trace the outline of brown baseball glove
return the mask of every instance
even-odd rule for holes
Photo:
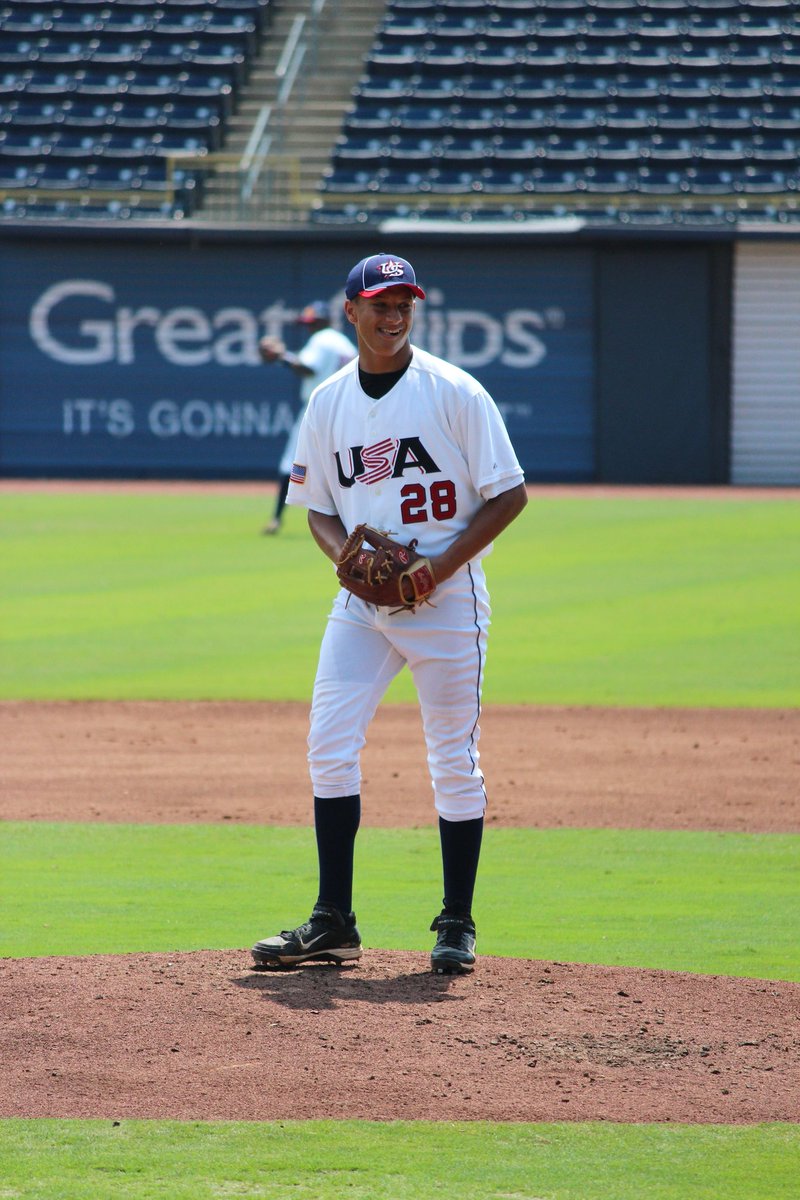
[[[375,606],[386,606],[398,611],[402,609],[413,610],[434,591],[436,584],[430,560],[416,553],[416,538],[406,546],[365,524],[359,524],[346,540],[337,563],[337,575],[342,586],[361,599]]]

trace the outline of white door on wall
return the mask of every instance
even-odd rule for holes
[[[800,485],[800,244],[783,240],[773,243],[754,242],[737,244],[735,262],[733,333],[732,426],[731,483],[742,485]]]

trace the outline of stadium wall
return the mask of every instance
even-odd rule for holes
[[[735,265],[732,362],[731,477],[733,484],[800,484],[800,245],[763,241],[738,245]]]
[[[529,481],[710,484],[730,482],[732,241],[642,239],[623,242],[595,237],[425,233],[354,235],[352,231],[280,233],[176,227],[122,229],[17,227],[0,230],[0,472],[8,477],[263,479],[275,477],[284,439],[296,411],[296,382],[291,372],[261,364],[256,345],[262,333],[281,333],[293,348],[302,343],[292,319],[303,304],[317,297],[340,303],[345,272],[362,255],[385,248],[413,259],[429,298],[418,306],[415,342],[464,366],[485,383],[502,410]]]

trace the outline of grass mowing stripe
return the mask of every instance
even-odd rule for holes
[[[800,603],[800,506],[787,501],[761,508],[748,501],[682,500],[679,495],[668,499],[534,499],[521,520],[507,530],[490,565],[493,595],[503,603],[502,629],[491,650],[486,697],[497,700],[493,672],[498,672],[504,685],[499,695],[517,702],[720,706],[797,704],[800,688],[783,653],[800,654],[800,629],[791,614]]]
[[[268,498],[208,494],[176,495],[0,495],[4,564],[13,583],[0,600],[0,641],[5,642],[0,670],[0,694],[16,698],[270,698],[270,682],[284,680],[295,699],[309,696],[316,650],[335,585],[302,525],[302,513],[291,513],[295,534],[276,541],[258,538]],[[280,590],[269,587],[278,570],[283,581]]]
[[[0,696],[7,698],[173,698],[308,699],[325,617],[335,590],[334,578],[310,540],[303,511],[291,510],[279,539],[259,539],[267,498],[210,493],[182,494],[4,493],[0,496],[0,536],[4,576],[0,599]],[[495,616],[485,688],[486,702],[569,704],[795,706],[800,702],[796,663],[800,657],[800,506],[784,499],[536,498],[499,540],[487,566]],[[406,672],[389,690],[392,700],[413,701],[413,685]]]
[[[794,1200],[800,1169],[800,1134],[796,1126],[777,1124],[748,1127],[663,1125],[549,1124],[315,1122],[239,1123],[13,1120],[0,1123],[0,1196],[58,1200],[90,1197],[102,1200],[213,1200],[230,1195],[270,1200],[341,1200],[343,1194],[356,1200],[438,1200],[443,1191],[466,1200],[694,1200]]]
[[[800,981],[798,864],[800,836],[689,832],[488,829],[486,833],[476,901],[481,951],[489,954]],[[0,826],[0,849],[5,867],[0,882],[0,955],[23,956],[249,947],[253,940],[306,917],[316,891],[316,854],[311,829],[216,825],[160,826],[7,822]],[[429,923],[440,905],[441,867],[436,829],[390,830],[365,828],[358,837],[356,869],[356,906],[366,946],[429,951]]]

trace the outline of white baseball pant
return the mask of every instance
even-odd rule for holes
[[[468,564],[435,590],[431,604],[393,614],[390,609],[372,607],[343,589],[336,597],[322,642],[312,702],[308,758],[314,795],[322,799],[358,794],[361,789],[360,757],[369,724],[392,679],[408,662],[419,698],[436,811],[450,822],[481,818],[487,802],[478,749],[481,695],[490,609],[483,568],[479,562]]]

